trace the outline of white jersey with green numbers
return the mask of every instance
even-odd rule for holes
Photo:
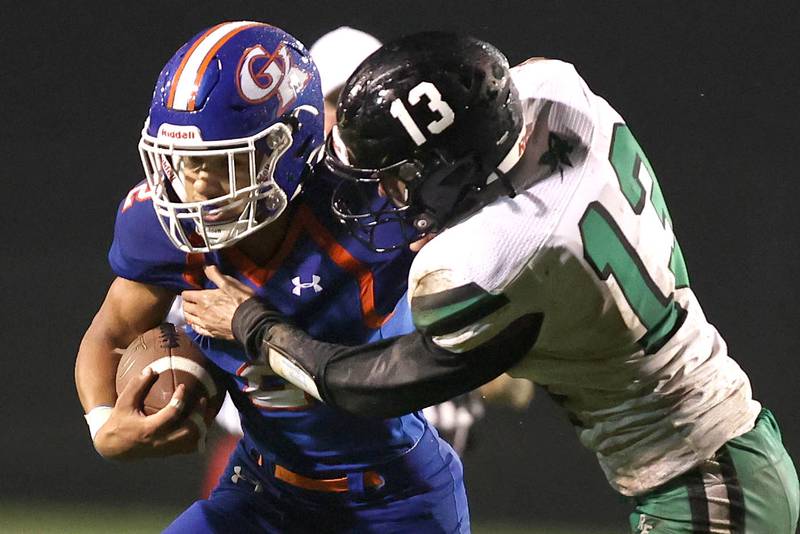
[[[624,120],[601,98],[593,94],[571,65],[555,60],[532,60],[511,70],[524,105],[529,136],[522,159],[513,170],[515,181],[528,187],[513,198],[500,199],[430,241],[416,257],[410,273],[409,290],[416,326],[436,333],[434,343],[453,352],[465,352],[504,333],[514,320],[536,313],[543,318],[532,349],[510,374],[528,378],[545,387],[566,409],[583,445],[594,451],[611,485],[624,495],[639,495],[686,471],[710,456],[727,441],[752,429],[761,405],[752,399],[748,377],[728,355],[726,344],[714,327],[709,324],[690,287],[685,265],[656,175]]]

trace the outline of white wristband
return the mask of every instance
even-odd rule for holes
[[[90,434],[93,441],[94,441],[96,435],[101,428],[107,421],[111,414],[113,407],[104,405],[100,405],[93,408],[86,414],[84,416],[89,427]]]

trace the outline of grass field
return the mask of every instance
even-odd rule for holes
[[[131,507],[118,507],[66,504],[40,503],[0,503],[0,534],[147,534],[160,532],[182,510],[173,508]],[[533,526],[494,524],[473,524],[473,534],[584,534],[588,532],[595,534],[610,534],[609,531],[599,531],[578,527],[571,528],[567,526],[551,527],[539,525]]]

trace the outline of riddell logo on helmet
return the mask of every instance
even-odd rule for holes
[[[160,139],[166,139],[180,141],[198,142],[202,141],[202,136],[199,129],[195,126],[190,126],[174,125],[166,123],[160,126],[158,132],[157,137]]]

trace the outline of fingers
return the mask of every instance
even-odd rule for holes
[[[122,406],[133,409],[139,409],[141,406],[148,390],[157,379],[158,375],[150,367],[146,367],[139,375],[130,380],[123,390],[119,395],[117,402],[117,406]]]
[[[232,318],[240,304],[253,296],[254,292],[248,286],[232,277],[222,274],[217,265],[205,266],[205,272],[209,280],[217,285],[219,289],[197,290],[190,290],[182,292],[183,300],[183,310],[186,320],[198,334],[211,337],[234,340],[231,324]]]
[[[196,294],[202,292],[199,290],[184,290],[181,294],[182,302],[182,306],[185,310],[186,304],[193,303],[197,302],[197,298]]]
[[[188,319],[189,316],[197,317],[201,311],[201,307],[197,305],[194,301],[184,299],[182,307],[183,309],[184,316]]]
[[[222,306],[233,305],[232,299],[227,296],[225,292],[219,289],[212,290],[192,291],[186,291],[182,294],[184,297],[182,305],[184,315],[191,315],[195,317],[201,317]]]
[[[154,414],[146,417],[147,430],[149,434],[155,434],[160,430],[178,420],[183,412],[185,407],[184,394],[185,396],[185,385],[179,384],[176,388],[168,404],[163,408]]]
[[[178,454],[186,454],[198,451],[199,442],[198,439],[198,429],[192,421],[186,420],[179,427],[160,437],[152,440],[149,448],[143,456],[162,457]]]
[[[95,446],[104,457],[125,460],[148,457],[164,457],[177,454],[185,454],[200,451],[204,448],[207,425],[203,418],[207,411],[208,400],[201,397],[191,413],[187,413],[186,404],[188,400],[185,385],[178,384],[168,404],[156,413],[148,416],[141,412],[141,406],[127,412],[123,410],[112,416],[116,418],[111,431],[102,430],[98,433]],[[135,398],[134,392],[139,390],[158,374],[149,372],[135,378],[127,388],[123,401],[132,404]]]
[[[216,337],[219,335],[206,329],[198,324],[192,320],[187,318],[187,320],[195,332],[203,336],[210,337]]]
[[[252,296],[254,292],[248,286],[235,278],[223,274],[216,265],[209,265],[204,268],[204,272],[207,278],[220,288],[229,293],[231,289],[236,289],[239,293],[243,293]]]
[[[232,317],[238,305],[235,300],[229,297],[222,290],[207,290],[198,303],[184,299],[183,308],[185,319],[196,332],[201,335],[230,340],[234,339],[231,327]]]
[[[204,272],[207,278],[221,289],[227,282],[226,278],[230,278],[222,274],[217,265],[208,265],[204,268]]]
[[[202,397],[198,403],[197,409],[188,415],[179,428],[173,430],[154,442],[154,448],[160,449],[162,453],[176,454],[196,452],[203,453],[206,445],[208,427],[203,417],[207,404],[207,399]]]
[[[206,318],[184,310],[184,315],[187,322],[192,328],[197,333],[204,336],[233,340],[234,338],[230,329],[230,327],[226,330],[219,328],[215,323],[207,324],[211,320],[210,316]]]
[[[184,317],[186,321],[198,334],[213,337],[212,333],[204,327],[205,323],[203,316],[204,316],[204,308],[184,299],[183,309]]]
[[[198,305],[202,302],[205,295],[208,291],[219,291],[215,289],[216,290],[184,290],[181,294],[183,301],[182,305],[185,308],[187,304],[192,305]]]
[[[230,286],[236,289],[241,293],[246,294],[250,296],[254,295],[254,291],[248,286],[242,282],[237,279],[230,277],[226,276],[225,278]]]

